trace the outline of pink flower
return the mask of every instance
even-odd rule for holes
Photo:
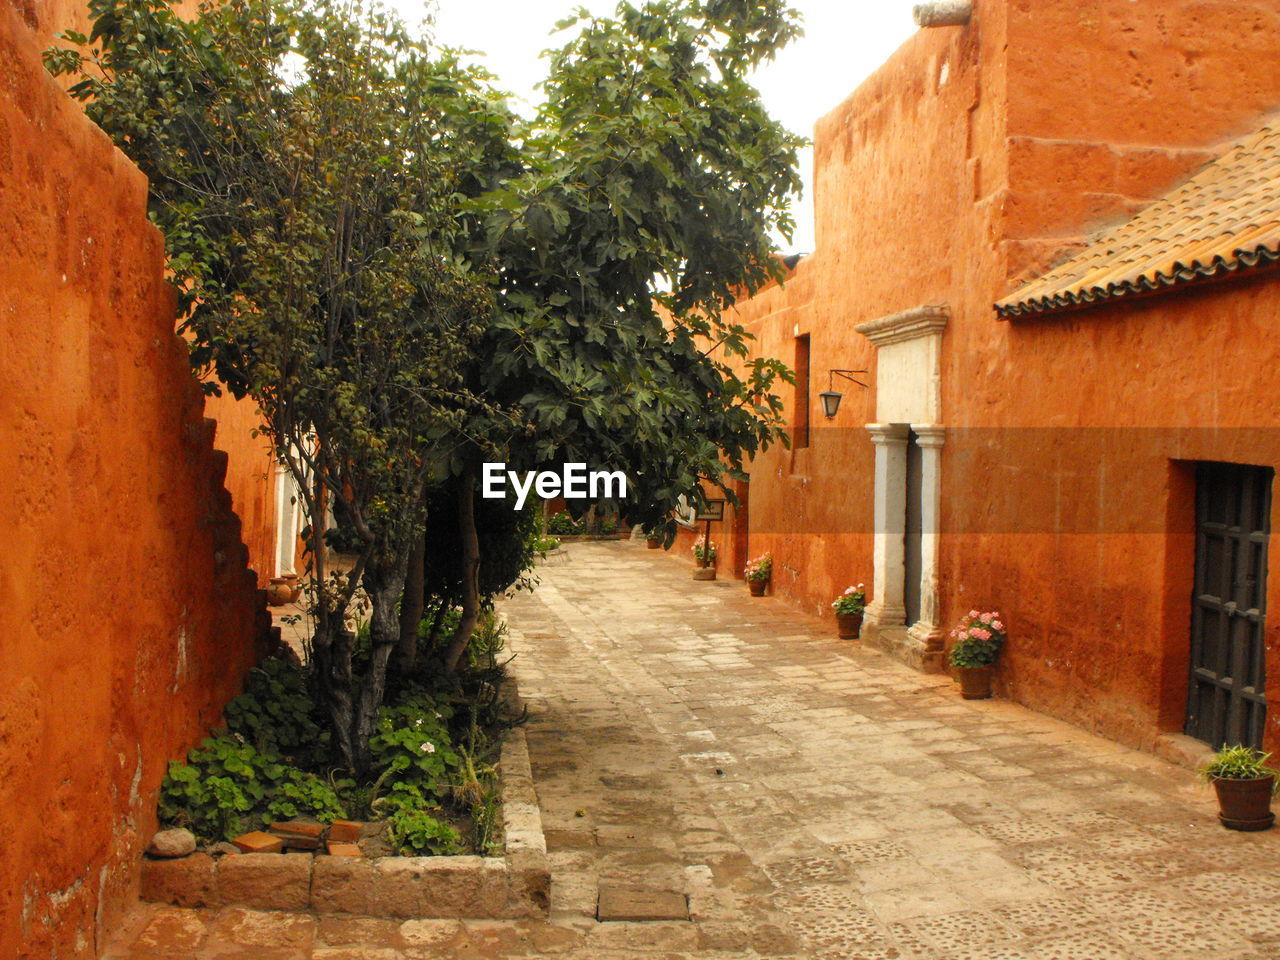
[[[992,624],[993,629],[1000,632],[1003,632],[1004,626],[1001,621],[995,620]]]
[[[984,623],[989,625],[993,619],[993,614],[989,613],[982,613],[979,619]]]
[[[979,618],[979,611],[975,610],[971,610],[968,615],[971,618]]]

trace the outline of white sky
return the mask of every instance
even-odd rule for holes
[[[783,50],[778,58],[759,70],[754,80],[771,114],[793,131],[810,138],[815,121],[842,101],[915,30],[910,9],[918,0],[792,0],[792,5],[803,14],[805,35]],[[484,51],[483,63],[499,78],[502,86],[532,104],[540,98],[533,86],[545,77],[545,63],[538,55],[554,43],[550,35],[553,25],[580,5],[597,14],[612,13],[617,0],[437,0],[434,36],[438,44]],[[795,236],[784,252],[814,250],[811,201],[812,157],[807,150],[800,159],[807,192],[791,211],[797,223]],[[423,0],[386,0],[410,25],[421,21],[425,8]]]

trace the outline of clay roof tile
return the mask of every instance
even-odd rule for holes
[[[1008,318],[1052,312],[1231,274],[1280,261],[1280,124],[1262,128],[1177,188],[1042,277],[1028,283],[995,305],[999,315]]]

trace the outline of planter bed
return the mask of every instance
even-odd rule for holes
[[[359,857],[304,853],[248,853],[213,856],[202,852],[178,859],[144,859],[142,871],[142,900],[186,907],[243,906],[258,909],[339,913],[388,918],[450,918],[499,919],[545,917],[549,911],[550,876],[539,807],[532,781],[526,738],[521,726],[508,730],[500,754],[500,790],[504,830],[504,856]]]

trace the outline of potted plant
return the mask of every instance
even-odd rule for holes
[[[748,562],[745,568],[745,577],[752,597],[763,596],[771,578],[772,562],[771,553],[766,553]]]
[[[1242,831],[1255,831],[1268,829],[1274,824],[1275,816],[1271,811],[1271,801],[1276,789],[1277,770],[1266,765],[1270,755],[1262,753],[1252,747],[1240,745],[1224,746],[1200,769],[1201,775],[1213,785],[1219,802],[1219,819],[1225,828]]]
[[[662,545],[662,541],[660,537],[654,534],[650,534],[646,536],[646,544],[648,549],[653,550],[659,549]]]
[[[717,549],[714,541],[708,541],[705,535],[700,535],[694,544],[692,550],[697,566],[694,572],[694,579],[701,580],[713,580],[717,577],[715,568],[717,555]]]
[[[991,697],[991,670],[1006,639],[1005,628],[997,612],[980,612],[972,609],[951,635],[954,642],[950,651],[950,664],[956,670],[961,686],[961,691],[963,699],[985,699]]]
[[[857,639],[860,633],[865,605],[865,587],[860,583],[855,586],[848,587],[831,605],[836,615],[839,639]]]

